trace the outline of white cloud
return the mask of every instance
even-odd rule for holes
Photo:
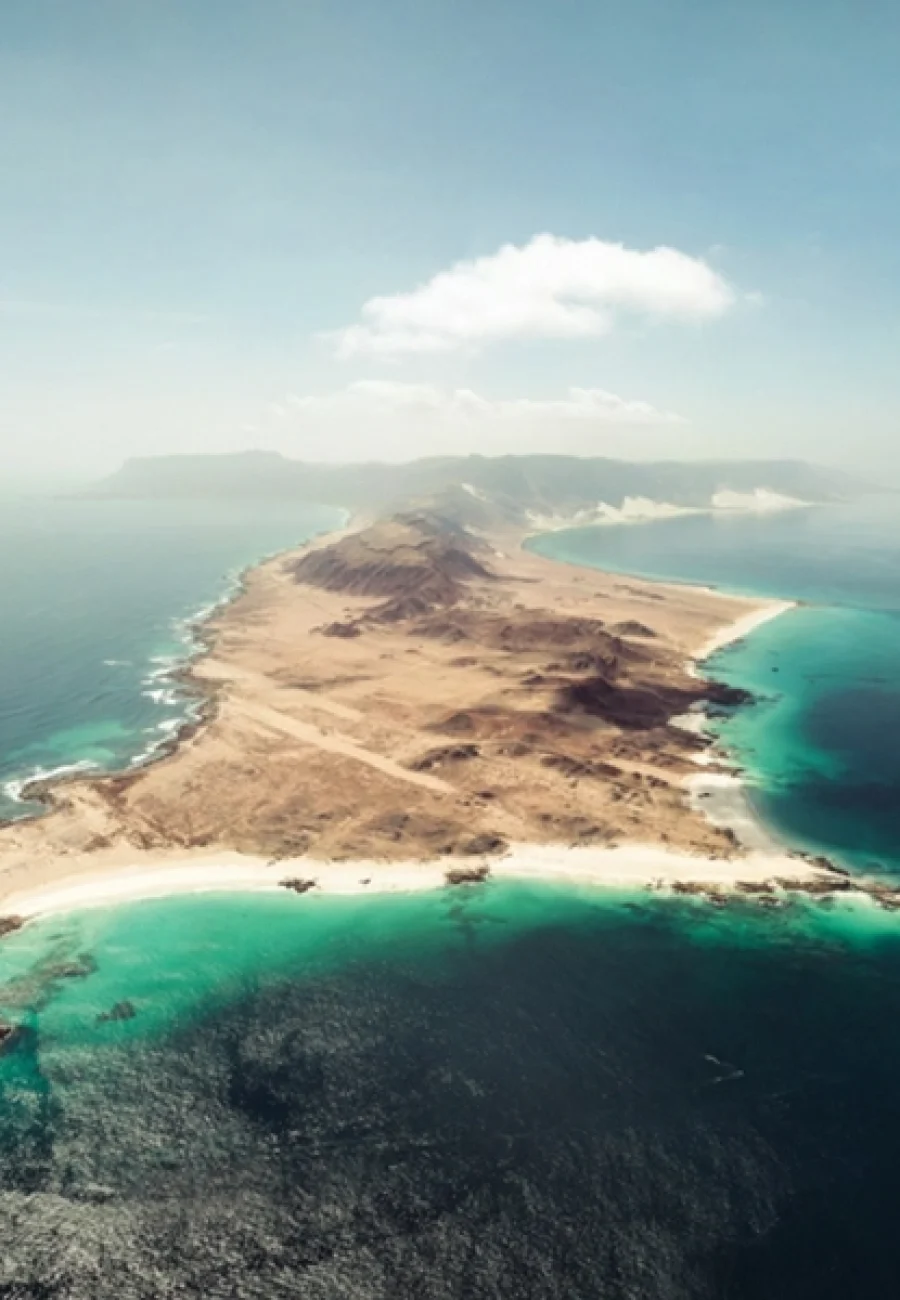
[[[564,397],[553,399],[491,399],[465,388],[446,390],[431,385],[384,381],[357,381],[340,390],[325,395],[293,396],[271,408],[281,413],[286,405],[314,421],[336,416],[385,417],[410,416],[458,425],[495,424],[511,425],[533,422],[552,425],[561,422],[630,425],[661,424],[685,424],[684,418],[672,412],[657,409],[645,401],[624,398],[600,388],[570,388]]]
[[[264,442],[301,458],[338,460],[405,459],[418,455],[461,454],[476,451],[486,454],[550,450],[573,453],[609,453],[611,439],[620,438],[628,449],[655,427],[668,439],[673,427],[687,424],[683,417],[640,400],[625,398],[598,388],[572,388],[557,398],[490,398],[466,388],[447,389],[427,384],[366,380],[324,394],[287,397],[269,405]]]
[[[513,339],[571,339],[597,337],[609,332],[620,313],[684,320],[701,320],[721,316],[735,301],[735,292],[727,282],[704,261],[668,247],[642,251],[594,238],[577,241],[542,233],[523,246],[505,245],[496,254],[458,263],[412,291],[369,299],[362,308],[362,320],[335,335],[338,356],[347,358],[360,354],[390,355],[437,352]]]

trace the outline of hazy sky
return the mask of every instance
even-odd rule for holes
[[[131,454],[269,447],[313,459],[396,457],[451,451],[547,450],[632,456],[795,454],[842,464],[861,458],[900,477],[900,81],[900,4],[808,0],[168,0],[6,0],[0,16],[0,444],[7,475],[58,467],[101,473]]]

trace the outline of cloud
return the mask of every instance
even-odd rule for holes
[[[444,390],[432,385],[373,380],[356,382],[329,394],[289,397],[286,403],[274,403],[270,409],[278,417],[289,409],[316,420],[333,416],[394,417],[405,415],[454,424],[501,424],[575,422],[579,423],[644,425],[649,424],[685,424],[684,418],[672,412],[657,409],[645,401],[624,398],[600,388],[570,388],[564,397],[553,399],[489,399],[469,389]]]
[[[506,245],[492,255],[454,265],[410,292],[372,298],[362,306],[362,320],[333,336],[339,357],[348,358],[361,354],[389,356],[483,347],[499,341],[518,339],[582,339],[602,336],[612,329],[619,315],[629,313],[653,318],[697,321],[721,316],[736,300],[735,290],[703,260],[664,246],[644,252],[594,238],[577,241],[541,233],[524,246]]]
[[[448,389],[426,384],[366,380],[323,394],[285,397],[268,405],[261,436],[264,443],[301,458],[337,460],[402,460],[422,455],[482,453],[487,454],[550,450],[575,454],[607,453],[618,438],[626,452],[655,429],[668,441],[674,427],[684,427],[685,418],[641,400],[622,397],[599,388],[573,388],[556,398],[489,398],[467,388]]]

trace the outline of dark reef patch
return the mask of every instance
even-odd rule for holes
[[[900,941],[884,940],[876,973],[866,951],[814,932],[786,934],[783,913],[766,916],[760,943],[692,943],[685,929],[695,903],[634,905],[626,911],[553,903],[544,924],[523,931],[508,922],[488,940],[485,891],[447,891],[440,944],[404,958],[388,940],[335,971],[250,984],[238,998],[169,1035],[59,1053],[28,1027],[0,1070],[0,1227],[6,1245],[0,1265],[0,1295],[100,1300],[169,1295],[382,1299],[603,1296],[605,1300],[865,1300],[892,1293],[894,1192],[900,1143],[893,1120],[898,1051],[884,1029],[900,1016]],[[739,902],[717,924],[739,924]]]

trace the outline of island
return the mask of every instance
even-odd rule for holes
[[[237,596],[202,627],[204,651],[182,672],[204,702],[199,720],[183,729],[162,758],[123,773],[56,780],[27,791],[46,805],[44,815],[0,827],[0,912],[17,918],[77,905],[191,889],[285,888],[300,896],[324,890],[365,892],[475,883],[495,874],[550,877],[723,896],[736,891],[766,900],[785,890],[867,892],[893,906],[894,891],[781,847],[749,847],[705,814],[686,786],[712,756],[702,728],[683,724],[705,706],[740,707],[743,695],[697,673],[695,660],[783,607],[694,587],[654,583],[556,563],[523,549],[524,528],[478,514],[477,526],[452,507],[456,494],[364,520],[249,571]]]

